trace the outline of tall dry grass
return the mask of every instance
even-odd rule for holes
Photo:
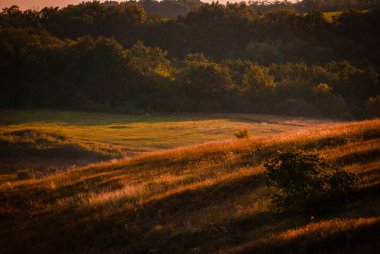
[[[354,213],[356,217],[373,217],[380,212],[380,207],[372,206],[376,201],[371,191],[379,184],[379,159],[376,153],[379,149],[378,140],[380,136],[380,120],[332,124],[284,133],[252,138],[245,140],[232,140],[215,142],[150,153],[130,158],[96,164],[80,168],[75,168],[67,172],[40,179],[0,184],[0,201],[6,209],[0,210],[4,217],[12,216],[21,222],[29,216],[36,218],[36,222],[29,222],[24,231],[43,242],[37,235],[37,224],[55,236],[63,242],[69,241],[65,232],[69,230],[77,230],[84,225],[89,231],[90,238],[98,234],[110,242],[125,242],[124,234],[142,244],[124,243],[131,252],[188,252],[195,248],[202,252],[211,252],[230,246],[238,246],[247,242],[269,239],[286,243],[302,237],[309,239],[314,237],[313,232],[321,231],[335,234],[334,229],[351,230],[351,225],[366,223],[349,219]],[[357,198],[367,197],[368,202],[357,204],[355,199],[351,206],[345,207],[340,214],[333,215],[320,225],[308,225],[310,221],[295,215],[288,217],[279,217],[271,212],[268,206],[272,189],[266,186],[262,163],[264,159],[275,154],[279,150],[293,147],[316,151],[332,162],[337,162],[346,169],[358,173],[362,179],[361,187],[367,191]],[[52,220],[69,222],[61,229],[48,229],[38,223],[48,222],[46,215]],[[78,233],[72,232],[79,241],[74,244],[78,249],[80,243],[89,245],[99,251],[101,247]],[[4,227],[4,234],[14,235],[18,227],[12,226],[9,230]],[[109,250],[122,251],[119,245],[109,245]],[[277,238],[266,238],[271,234],[276,234]],[[30,241],[27,248],[33,249]],[[347,220],[338,219],[343,215]],[[377,220],[367,222],[376,224]]]
[[[281,233],[262,239],[244,244],[238,247],[223,251],[219,253],[232,254],[255,253],[301,253],[303,252],[308,253],[313,252],[312,247],[318,243],[324,243],[334,237],[336,241],[341,240],[340,238],[353,238],[357,232],[367,228],[373,227],[373,233],[377,232],[377,225],[380,225],[380,217],[370,217],[368,218],[360,218],[338,219],[326,220],[314,223],[314,222],[302,227],[285,231],[286,232]],[[328,252],[328,246],[320,247],[321,251]],[[339,243],[336,242],[336,249],[339,249]],[[292,250],[292,245],[293,247],[297,244],[296,248]]]

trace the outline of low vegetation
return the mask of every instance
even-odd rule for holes
[[[154,152],[115,162],[105,162],[39,179],[2,183],[0,187],[0,244],[4,253],[39,253],[44,252],[81,253],[85,252],[100,253],[126,252],[131,253],[214,253],[218,252],[245,253],[276,253],[280,250],[285,253],[323,252],[332,253],[374,253],[379,247],[378,237],[379,233],[380,202],[378,194],[380,179],[380,119],[360,122],[328,124],[277,134],[209,143],[201,145]],[[276,190],[266,185],[268,179],[262,162],[276,156],[278,150],[288,150],[293,148],[320,154],[324,160],[358,176],[357,189],[350,194],[348,201],[340,204],[338,209],[321,214],[305,215],[295,212],[277,214],[270,209],[271,197]]]
[[[342,170],[338,167],[331,165],[325,161],[316,153],[306,153],[302,151],[292,150],[280,152],[274,157],[267,159],[264,163],[270,186],[271,185],[277,188],[272,197],[272,202],[276,211],[290,211],[312,213],[324,211],[341,206],[342,200],[355,189],[357,180],[354,174]]]
[[[255,241],[244,244],[238,247],[222,253],[236,254],[251,253],[265,254],[274,253],[364,253],[376,253],[380,246],[378,242],[378,236],[380,232],[380,217],[369,217],[367,218],[362,218],[338,219],[324,220],[317,223],[311,223],[305,226],[301,227]],[[364,243],[360,247],[355,246],[355,242],[360,242]],[[354,242],[352,245],[351,240]]]
[[[133,115],[62,111],[15,110],[11,111],[0,111],[0,133],[29,129],[45,132],[52,132],[83,143],[91,143],[112,146],[120,150],[125,157],[159,149],[175,148],[181,146],[234,138],[234,132],[240,129],[244,129],[257,136],[286,131],[308,126],[329,122],[329,120],[315,120],[298,117],[279,117],[268,115],[236,114],[203,114],[181,115]]]
[[[240,139],[241,138],[248,138],[249,136],[248,130],[246,129],[241,129],[239,130],[234,133],[236,137]]]
[[[49,174],[55,173],[64,169],[71,165],[82,164],[104,160],[108,160],[112,158],[121,158],[121,152],[111,147],[90,145],[70,139],[65,136],[51,132],[45,132],[29,129],[21,129],[14,131],[0,133],[0,181],[16,179],[26,179]]]
[[[237,114],[173,116],[167,115],[162,116],[109,114],[81,112],[70,112],[42,110],[26,111],[7,110],[0,113],[0,181],[32,177],[45,176],[72,167],[85,165],[109,159],[116,159],[133,156],[160,149],[174,148],[186,145],[234,138],[234,131],[241,129],[245,129],[258,136],[295,129],[302,127],[327,122],[297,118]]]
[[[113,154],[112,152],[116,153],[116,151],[103,149],[96,150],[79,143],[74,143],[73,141],[62,135],[51,132],[44,132],[28,129],[23,129],[15,131],[3,133],[0,137],[0,153],[2,158],[13,156],[11,157],[33,156],[33,155],[40,156],[80,157],[92,155],[100,157],[111,158]]]

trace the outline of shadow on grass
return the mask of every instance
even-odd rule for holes
[[[190,209],[190,210],[199,209],[222,202],[229,198],[244,195],[253,192],[258,188],[263,186],[267,180],[260,174],[258,175],[255,174],[231,181],[228,181],[196,189],[191,189],[181,192],[173,194],[165,198],[151,201],[141,207],[143,213],[146,213],[147,216],[157,214],[157,211],[162,210],[167,214],[174,213],[180,213],[183,211]]]
[[[70,252],[117,253],[123,252],[132,253],[187,253],[191,252],[210,253],[233,246],[239,246],[245,242],[265,237],[271,234],[283,232],[290,229],[308,224],[310,218],[304,218],[297,215],[276,215],[269,211],[260,212],[248,217],[230,220],[222,224],[210,224],[201,228],[194,227],[193,230],[183,230],[169,227],[161,229],[153,230],[156,225],[167,225],[171,220],[187,211],[195,210],[218,204],[229,198],[234,198],[253,191],[264,184],[264,177],[250,176],[234,182],[222,183],[200,189],[192,190],[176,194],[161,200],[153,201],[136,210],[132,209],[99,213],[99,211],[88,214],[64,213],[64,212],[45,214],[35,217],[20,217],[14,220],[3,221],[0,233],[4,253],[66,253]],[[376,239],[379,235],[379,224],[374,225],[332,235],[326,239],[315,241],[307,238],[278,244],[272,243],[258,247],[257,252],[248,251],[247,253],[289,253],[294,249],[296,253],[331,252],[339,253],[340,248],[346,250],[340,253],[350,253],[351,248],[358,250],[363,249],[363,253],[370,253],[376,245]],[[365,204],[367,200],[378,199],[380,184],[357,191],[351,198],[351,202],[361,201]],[[341,212],[328,215],[324,218],[347,217],[353,210],[360,209],[361,203],[353,207],[343,208]],[[356,216],[374,216],[365,209],[363,213]]]
[[[380,246],[380,221],[376,221],[375,223],[360,225],[350,229],[331,233],[327,232],[324,233],[321,231],[318,236],[318,232],[313,232],[300,235],[289,239],[273,240],[269,239],[263,241],[253,242],[223,253],[236,254],[261,253],[265,254],[278,253],[354,253],[378,253]]]

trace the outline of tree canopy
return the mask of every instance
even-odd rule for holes
[[[322,5],[310,7],[318,1],[304,1],[295,4],[280,2],[264,5],[259,2],[227,4],[223,5],[216,3],[207,4],[194,0],[167,0],[160,2],[145,0],[141,2],[87,2],[62,8],[45,8],[39,11],[33,10],[21,11],[16,5],[0,11],[0,72],[2,79],[0,90],[1,107],[23,108],[38,107],[126,112],[142,112],[225,111],[271,113],[297,115],[360,118],[378,115],[373,108],[380,93],[380,51],[379,47],[380,39],[378,31],[380,14],[375,1],[355,1],[369,9],[363,11],[352,2],[350,10],[339,9],[332,18],[323,12],[306,10],[328,10],[326,3],[344,4],[338,1],[321,1]],[[163,18],[153,11],[157,6],[187,6],[179,16]]]

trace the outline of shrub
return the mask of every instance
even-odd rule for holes
[[[371,97],[367,100],[366,111],[367,117],[380,117],[380,96],[375,96],[377,97]]]
[[[339,204],[343,196],[354,189],[358,180],[355,175],[342,170],[337,167],[331,165],[325,161],[317,153],[308,153],[296,150],[278,152],[278,155],[265,161],[266,174],[269,179],[269,184],[276,187],[277,191],[272,197],[272,204],[277,211],[315,212],[319,212],[330,209]]]
[[[244,138],[248,138],[249,136],[248,130],[246,129],[241,129],[237,131],[233,134],[238,138],[240,139]]]
[[[34,170],[20,170],[22,171],[18,171],[16,176],[17,180],[21,180],[34,179],[36,176]]]

